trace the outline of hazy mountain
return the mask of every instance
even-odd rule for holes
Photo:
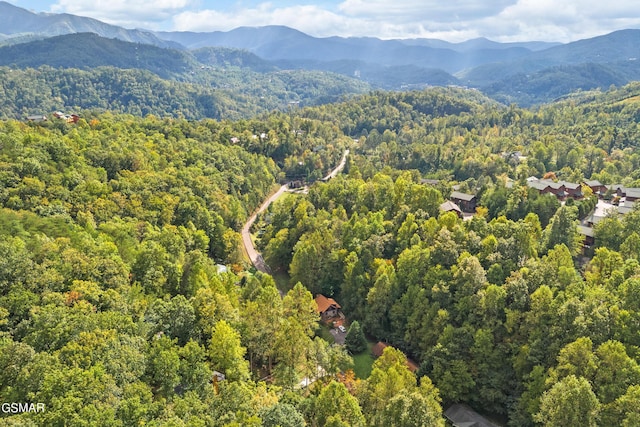
[[[481,86],[521,73],[532,73],[556,66],[589,63],[603,64],[636,59],[640,59],[640,30],[622,30],[605,35],[578,41],[532,53],[526,57],[511,61],[498,62],[484,65],[456,74],[464,83],[476,86]]]
[[[515,103],[525,106],[548,102],[578,90],[587,90],[599,88],[607,88],[612,85],[622,85],[640,78],[640,49],[640,30],[624,30],[589,39],[585,39],[535,52],[525,57],[514,60],[482,65],[456,74],[462,84],[478,88],[504,102]]]
[[[316,38],[285,26],[267,26],[265,27],[242,27],[226,32],[221,31],[205,33],[183,32],[156,32],[158,37],[168,41],[173,41],[191,49],[207,46],[218,46],[245,49],[265,59],[273,61],[304,61],[327,62],[348,60],[357,61],[384,66],[415,66],[425,68],[440,69],[451,73],[482,64],[498,61],[504,61],[526,56],[533,51],[520,45],[504,46],[494,42],[476,43],[477,47],[471,42],[459,45],[425,39],[403,40],[383,40],[369,37],[351,38],[338,37]]]
[[[405,39],[402,42],[408,45],[414,45],[451,49],[460,52],[467,52],[471,50],[485,50],[489,49],[496,50],[500,50],[516,48],[523,48],[532,52],[547,49],[556,46],[561,45],[561,43],[543,42],[531,41],[533,42],[519,42],[503,43],[497,42],[484,38],[477,38],[462,42],[454,43],[436,39]]]
[[[248,68],[257,72],[270,72],[278,70],[278,67],[273,63],[265,60],[252,53],[245,50],[219,47],[206,47],[191,51],[194,57],[201,63],[205,65],[217,67],[233,67]]]
[[[273,62],[281,68],[286,69],[312,69],[332,72],[357,78],[367,82],[375,87],[390,90],[421,88],[427,86],[437,86],[460,85],[459,80],[450,74],[440,69],[425,68],[414,65],[395,65],[389,66],[355,60],[322,61],[304,60],[281,60]]]
[[[104,23],[95,19],[68,14],[35,13],[13,5],[4,1],[0,1],[0,34],[4,35],[6,42],[16,37],[21,37],[23,41],[29,41],[35,39],[67,34],[89,32],[108,38],[115,38],[125,41],[148,44],[165,47],[178,47],[180,46],[160,39],[151,32],[142,30],[132,30]]]
[[[501,43],[482,38],[455,43],[432,39],[384,40],[371,37],[336,37],[316,38],[286,26],[243,27],[224,32],[152,32],[141,30],[127,30],[92,19],[65,14],[33,13],[0,0],[0,45],[15,44],[15,49],[4,48],[0,53],[0,64],[35,67],[43,65],[84,68],[105,65],[127,68],[143,68],[164,77],[188,72],[196,67],[227,68],[247,70],[259,73],[270,73],[279,70],[316,70],[341,74],[351,80],[344,80],[345,90],[357,79],[379,88],[393,90],[419,88],[430,85],[461,85],[478,88],[504,102],[513,102],[525,105],[553,100],[575,90],[584,90],[622,84],[640,78],[639,52],[640,30],[626,30],[565,44],[537,42]],[[103,37],[140,43],[134,47],[85,36],[78,39],[56,38],[35,43],[33,39],[80,32],[91,32]],[[181,51],[147,49],[147,45],[179,47]]]
[[[199,65],[191,54],[179,50],[162,48],[155,46],[127,42],[115,39],[107,39],[92,33],[77,33],[58,36],[22,44],[0,47],[0,65],[22,68],[29,67],[36,68],[43,65],[66,68],[89,69],[101,66],[110,66],[127,69],[142,69],[150,71],[164,78],[168,78],[195,68]]]
[[[79,33],[52,37],[18,45],[0,47],[0,117],[20,117],[37,112],[73,109],[100,109],[126,112],[138,115],[180,116],[191,119],[208,118],[245,118],[280,109],[287,109],[292,102],[304,106],[334,102],[355,94],[368,93],[372,87],[360,80],[324,71],[294,70],[284,71],[246,51],[223,48],[205,48],[192,52],[103,38],[93,33]]]
[[[611,86],[621,86],[640,77],[640,67],[636,69],[635,78],[631,78],[633,73],[626,72],[613,65],[588,63],[575,65],[565,65],[553,67],[530,74],[519,74],[503,79],[482,89],[484,93],[506,104],[515,103],[523,106],[527,106],[549,102],[563,97],[570,93],[578,91],[586,91],[597,88],[607,89]]]

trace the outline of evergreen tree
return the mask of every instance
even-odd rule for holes
[[[367,347],[367,341],[365,337],[361,327],[358,321],[353,321],[348,330],[345,337],[345,345],[348,351],[352,354],[357,354],[363,352]]]

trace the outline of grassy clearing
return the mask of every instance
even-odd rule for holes
[[[374,344],[375,343],[369,342],[366,350],[361,353],[357,354],[353,356],[354,364],[354,371],[357,378],[364,379],[368,378],[370,374],[372,369],[372,365],[375,359],[371,351],[371,349]]]

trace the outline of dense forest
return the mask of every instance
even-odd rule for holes
[[[283,111],[300,106],[316,105],[342,100],[346,97],[367,92],[370,88],[367,84],[335,74],[316,71],[276,71],[264,74],[232,66],[223,68],[205,67],[187,70],[173,79],[164,79],[155,74],[157,68],[145,69],[135,68],[135,61],[131,61],[130,68],[118,68],[114,66],[98,66],[94,68],[54,68],[48,65],[42,65],[36,68],[23,68],[0,67],[0,118],[19,120],[33,114],[49,114],[57,110],[113,112],[144,116],[151,114],[161,117],[184,118],[190,120],[211,119],[246,119],[275,110]]]
[[[640,424],[640,207],[622,216],[610,215],[594,227],[595,247],[585,250],[576,224],[591,210],[596,197],[584,187],[585,199],[562,202],[527,187],[530,175],[581,183],[587,179],[640,188],[640,86],[636,84],[603,93],[586,93],[535,110],[501,106],[475,91],[440,89],[401,93],[375,92],[349,101],[238,120],[199,120],[83,111],[76,125],[52,118],[39,124],[5,119],[0,125],[0,401],[44,403],[45,412],[1,415],[9,426],[173,425],[178,426],[444,426],[443,408],[461,401],[495,420],[511,426],[632,425]],[[255,225],[255,236],[274,277],[256,271],[245,260],[239,231],[249,215],[278,184],[290,180],[316,181],[305,191],[278,199]],[[320,323],[314,296],[319,293],[337,299],[350,325],[345,347],[332,345]],[[464,219],[439,209],[454,187],[478,196],[476,214]],[[365,375],[354,373],[356,356],[367,346],[362,337],[390,344]],[[340,158],[346,147],[352,151],[344,174],[325,182],[318,181]],[[420,365],[416,374],[407,367],[407,355]]]

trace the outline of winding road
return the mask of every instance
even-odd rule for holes
[[[251,262],[258,271],[271,274],[271,270],[264,260],[261,254],[256,249],[252,240],[250,230],[258,215],[266,210],[269,206],[272,203],[285,193],[288,191],[288,185],[286,184],[282,186],[273,194],[266,199],[255,213],[250,216],[244,225],[241,232],[243,244]],[[349,151],[347,148],[344,153],[340,162],[330,173],[323,178],[323,182],[329,180],[337,176],[344,168]]]

